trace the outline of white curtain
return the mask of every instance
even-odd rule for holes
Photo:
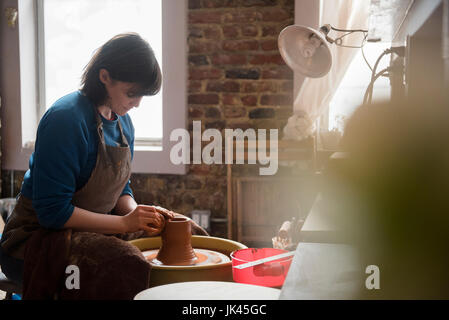
[[[293,115],[288,119],[288,123],[284,128],[284,139],[290,139],[301,140],[306,138],[314,133],[316,121],[327,108],[345,73],[350,63],[359,49],[341,47],[334,44],[329,44],[332,55],[332,65],[331,69],[327,75],[321,78],[306,78],[303,83],[294,101],[293,108]],[[320,25],[329,24],[335,28],[348,30],[353,29],[368,29],[370,0],[322,0]],[[329,35],[332,39],[338,37],[344,34],[332,31]],[[349,43],[344,40],[342,44],[353,45],[360,45],[361,41],[358,43]],[[301,24],[301,21],[295,21],[296,24]],[[357,39],[363,38],[359,36]],[[348,36],[348,41],[351,41]]]

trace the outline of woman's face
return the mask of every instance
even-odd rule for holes
[[[107,91],[108,95],[107,99],[105,103],[112,111],[121,116],[125,115],[129,111],[134,107],[138,107],[141,101],[142,97],[137,95],[139,89],[139,85],[135,83],[124,82],[112,79],[106,69],[100,69],[100,79],[105,86]]]

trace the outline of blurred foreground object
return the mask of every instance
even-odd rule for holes
[[[361,289],[360,298],[377,299],[449,299],[449,202],[446,197],[449,187],[449,108],[447,103],[430,97],[425,100],[406,100],[395,103],[384,103],[360,107],[348,122],[342,142],[342,147],[349,156],[337,166],[329,168],[327,198],[329,206],[333,211],[340,228],[346,232],[349,241],[359,250],[362,265],[376,265],[380,271],[380,290]]]

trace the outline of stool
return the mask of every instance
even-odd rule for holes
[[[1,272],[0,273],[0,290],[6,292],[6,295],[5,300],[12,300],[12,297],[13,293],[20,294],[22,294],[22,289],[21,285],[18,284],[9,279]]]

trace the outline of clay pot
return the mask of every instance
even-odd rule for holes
[[[191,244],[191,228],[190,219],[186,217],[176,218],[166,221],[165,227],[161,234],[162,244],[160,249],[156,258],[165,265],[191,265],[195,264],[198,258],[195,254]]]

